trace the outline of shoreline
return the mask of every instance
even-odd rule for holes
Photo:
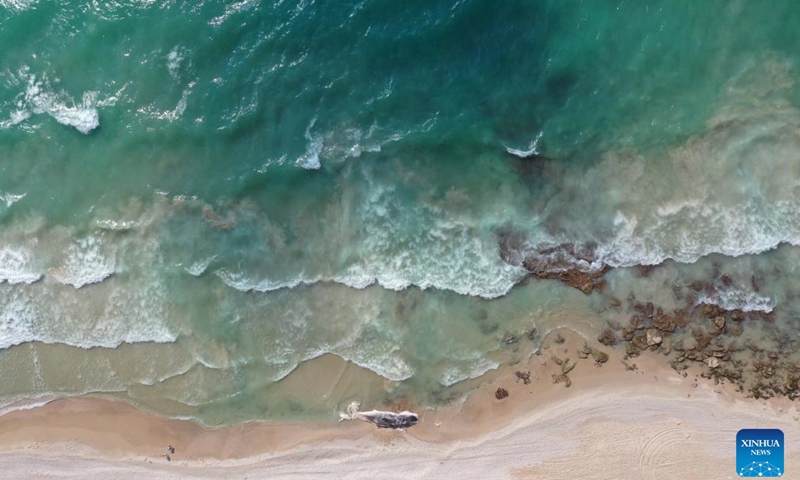
[[[782,428],[786,436],[786,471],[800,470],[800,447],[792,439],[800,437],[799,412],[788,399],[748,400],[730,384],[717,384],[690,371],[683,377],[655,355],[643,355],[624,365],[621,351],[605,349],[609,361],[599,366],[591,358],[580,360],[574,354],[585,344],[582,336],[562,329],[564,343],[554,343],[550,334],[539,355],[532,355],[527,363],[502,367],[496,376],[456,403],[440,409],[421,409],[419,424],[404,432],[380,430],[365,422],[255,422],[209,429],[191,421],[162,418],[138,409],[123,401],[88,397],[57,400],[42,406],[0,415],[0,470],[18,479],[45,474],[59,478],[73,477],[79,470],[81,478],[104,478],[101,472],[132,476],[155,474],[160,478],[230,478],[231,473],[274,478],[368,478],[378,473],[387,478],[428,478],[458,475],[467,478],[674,478],[735,478],[735,435],[739,428]],[[570,373],[571,387],[552,381],[565,368],[554,363],[553,356],[568,357],[577,364]],[[515,371],[530,371],[530,385],[517,378]],[[177,448],[169,463],[162,455],[169,444]],[[497,388],[507,389],[509,396],[502,399],[495,398]],[[611,468],[627,468],[628,473],[611,474]]]

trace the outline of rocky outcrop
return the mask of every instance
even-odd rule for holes
[[[596,274],[591,274],[574,269],[564,271],[554,272],[539,270],[528,270],[539,278],[548,279],[553,279],[558,280],[570,286],[579,290],[588,295],[595,289],[601,290],[602,283],[596,280],[598,276],[604,273]]]
[[[564,244],[548,248],[535,248],[528,244],[527,239],[523,233],[509,229],[502,229],[497,232],[500,259],[509,264],[523,267],[534,276],[539,278],[558,280],[587,294],[595,290],[603,291],[606,282],[599,280],[611,267],[604,266],[598,268],[593,247],[586,246],[578,246],[571,244]]]

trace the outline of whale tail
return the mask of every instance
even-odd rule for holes
[[[356,401],[349,403],[346,412],[339,412],[339,421],[350,420],[358,419],[358,415],[360,407],[360,403]]]

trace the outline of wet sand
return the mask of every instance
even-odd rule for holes
[[[230,427],[204,428],[192,422],[159,418],[122,402],[95,398],[66,399],[0,416],[0,478],[209,478],[370,478],[653,479],[662,478],[735,479],[735,434],[741,428],[781,428],[786,436],[786,472],[800,471],[800,413],[787,399],[747,400],[730,385],[715,384],[689,370],[686,377],[669,368],[660,354],[646,354],[623,363],[621,353],[590,343],[610,354],[608,361],[598,366],[591,356],[580,360],[576,353],[584,346],[583,338],[562,330],[564,343],[554,343],[555,333],[549,335],[539,355],[532,356],[527,364],[507,366],[463,400],[440,410],[419,410],[421,423],[405,432],[377,430],[372,425],[357,421],[306,423],[252,423]],[[566,358],[577,365],[569,372],[570,384],[553,383],[553,375],[562,374]],[[336,360],[328,356],[308,370],[325,372]],[[176,449],[169,462],[163,456],[168,444]],[[530,385],[517,377],[516,372],[530,372]],[[500,387],[510,394],[499,401],[495,394]]]

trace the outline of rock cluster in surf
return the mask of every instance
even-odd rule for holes
[[[695,282],[687,286],[675,286],[674,292],[687,303],[683,308],[666,311],[650,302],[641,302],[631,298],[629,305],[633,313],[625,326],[614,321],[597,337],[600,343],[611,346],[621,343],[627,357],[635,357],[645,352],[659,352],[668,357],[672,367],[685,376],[691,367],[700,368],[702,377],[714,380],[717,384],[726,382],[736,385],[736,389],[754,398],[785,396],[792,400],[800,398],[800,359],[797,355],[800,343],[792,333],[774,323],[774,312],[731,310],[716,305],[694,302],[698,295],[711,287],[703,282]],[[614,300],[611,304],[619,306],[621,302]],[[752,334],[757,327],[758,335]]]
[[[612,268],[606,265],[598,265],[593,247],[570,244],[565,244],[554,247],[533,249],[528,244],[524,234],[509,230],[498,232],[499,253],[502,260],[511,265],[524,267],[532,276],[544,279],[556,279],[588,295],[595,290],[603,292],[606,286],[606,282],[600,278]]]

